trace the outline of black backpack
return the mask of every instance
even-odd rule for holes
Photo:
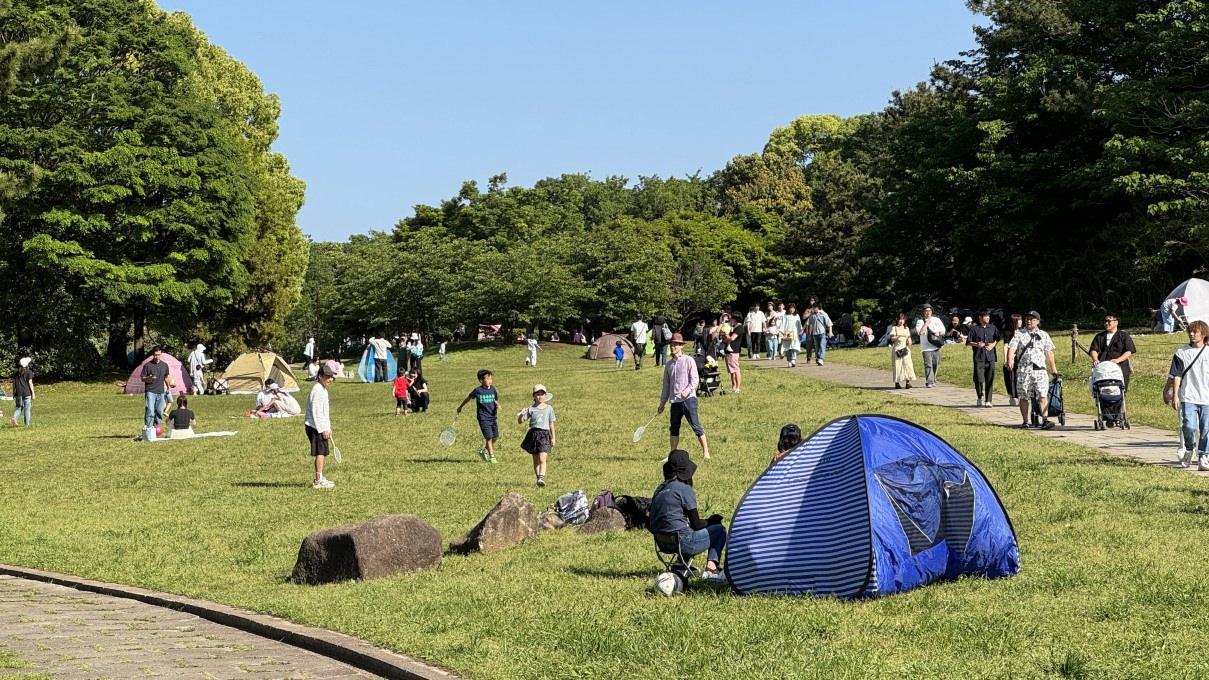
[[[650,498],[624,495],[615,497],[616,508],[624,517],[627,529],[644,529],[648,527],[649,522]]]

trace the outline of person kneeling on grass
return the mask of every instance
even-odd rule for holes
[[[546,401],[550,396],[544,385],[538,384],[533,387],[533,404],[519,412],[517,418],[518,424],[523,424],[527,419],[530,427],[521,444],[521,448],[532,455],[537,487],[544,487],[547,461],[547,457],[556,443],[555,414],[553,409]]]
[[[176,409],[171,412],[168,417],[171,427],[168,437],[170,439],[185,439],[194,437],[193,425],[195,424],[195,418],[194,414],[188,407],[188,400],[186,396],[182,395],[177,399]]]
[[[335,373],[328,365],[322,365],[318,374],[316,382],[309,395],[306,406],[305,427],[310,446],[310,453],[314,461],[315,475],[312,486],[316,489],[327,489],[334,488],[335,484],[324,476],[324,464],[326,456],[330,453],[332,434],[330,415],[328,390],[335,378]]]
[[[650,507],[650,530],[657,534],[672,534],[678,537],[678,545],[660,545],[660,550],[666,552],[680,552],[686,560],[702,552],[707,552],[707,564],[702,576],[708,580],[726,580],[719,567],[722,551],[726,542],[727,534],[720,515],[716,514],[703,521],[699,516],[697,499],[693,485],[693,476],[697,467],[685,450],[676,449],[671,451],[663,467],[664,481],[654,491]]]

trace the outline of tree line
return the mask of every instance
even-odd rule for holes
[[[295,324],[337,338],[376,328],[421,328],[446,332],[457,322],[492,321],[518,326],[625,325],[636,311],[680,318],[692,312],[777,298],[797,301],[815,293],[832,308],[884,315],[922,303],[1047,309],[1047,314],[1078,318],[1111,310],[1139,320],[1175,283],[1205,270],[1209,239],[1209,25],[1204,2],[981,0],[967,4],[991,20],[975,30],[977,48],[932,68],[928,81],[892,95],[883,111],[849,118],[809,114],[773,131],[761,152],[738,156],[709,176],[592,179],[582,174],[543,179],[531,187],[507,187],[504,174],[491,178],[485,192],[473,181],[438,206],[419,205],[389,233],[371,233],[340,244],[316,244]]]
[[[87,375],[110,365],[125,366],[130,348],[140,355],[149,338],[179,346],[202,338],[219,353],[270,342],[282,335],[284,318],[298,299],[309,247],[294,218],[303,203],[303,183],[291,175],[287,159],[272,150],[281,104],[248,68],[208,41],[183,13],[167,14],[147,0],[0,0],[0,281],[0,305],[6,310],[0,326],[0,366],[11,366],[15,354],[31,353],[43,374]]]
[[[975,30],[976,48],[932,69],[925,82],[891,95],[884,110],[848,118],[808,114],[772,131],[762,150],[736,157],[717,171],[673,178],[558,175],[525,187],[509,186],[505,175],[468,183],[439,205],[419,205],[389,231],[357,235],[341,243],[307,243],[293,223],[304,189],[272,146],[280,106],[250,71],[208,41],[181,14],[167,14],[140,0],[0,0],[0,277],[0,300],[10,312],[0,326],[0,366],[16,351],[41,352],[64,373],[79,373],[105,355],[115,364],[143,338],[217,338],[229,346],[295,345],[315,333],[324,347],[375,330],[422,330],[445,334],[461,323],[500,322],[518,327],[619,326],[638,313],[679,318],[726,305],[818,295],[834,313],[851,309],[878,316],[919,304],[1045,309],[1048,317],[1078,318],[1110,310],[1138,319],[1178,281],[1204,271],[1209,244],[1209,22],[1204,0],[973,0],[967,5],[989,19]]]

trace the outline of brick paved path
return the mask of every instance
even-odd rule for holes
[[[92,593],[57,585],[0,575],[0,647],[33,664],[33,668],[0,670],[0,677],[25,672],[45,673],[57,680],[78,680],[100,678],[286,678],[343,679],[379,677],[316,654],[204,620],[196,616],[131,600]]]
[[[1135,425],[1129,430],[1116,429],[1097,431],[1093,429],[1094,416],[1067,412],[1066,426],[1048,430],[1029,429],[1035,434],[1101,450],[1109,454],[1176,469],[1175,454],[1180,445],[1176,431]],[[975,407],[973,388],[937,383],[936,387],[929,389],[919,386],[909,390],[890,390],[883,392],[893,396],[956,409],[996,425],[1011,426],[1019,424],[1021,419],[1018,407],[1007,405],[1006,399],[992,408]],[[784,362],[750,361],[743,366],[779,370],[792,370],[820,380],[867,389],[887,390],[892,384],[888,367],[884,370],[828,362],[821,367],[801,361],[795,369],[785,368]],[[1209,476],[1209,472],[1196,472],[1195,464],[1186,470],[1199,476]],[[1082,389],[1085,385],[1070,383],[1065,389]]]

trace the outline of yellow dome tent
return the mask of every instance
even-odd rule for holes
[[[229,394],[256,394],[263,388],[266,380],[274,380],[285,392],[298,392],[300,388],[289,366],[281,357],[271,352],[243,353],[227,366],[222,378],[226,382]]]

